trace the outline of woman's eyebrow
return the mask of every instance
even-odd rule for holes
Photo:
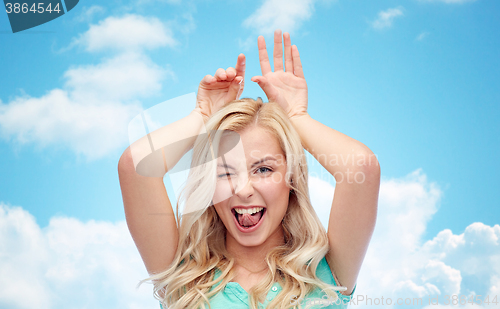
[[[228,169],[232,169],[235,170],[235,168],[230,165],[226,164],[220,164],[220,163],[216,166]]]
[[[276,161],[276,159],[275,158],[271,156],[266,156],[268,157],[265,157],[255,162],[251,165],[252,168],[257,165],[265,161],[272,160]]]

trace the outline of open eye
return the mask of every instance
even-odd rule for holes
[[[258,168],[257,167],[256,172],[259,173],[263,174],[267,173],[272,172],[272,169],[268,167],[263,166]]]

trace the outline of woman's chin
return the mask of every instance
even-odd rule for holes
[[[266,240],[262,233],[243,234],[237,230],[236,229],[235,234],[231,233],[231,237],[239,246],[246,247],[256,247],[262,245]]]
[[[261,246],[264,242],[265,241],[254,240],[256,241],[242,241],[238,243],[243,247],[249,248],[253,248]]]

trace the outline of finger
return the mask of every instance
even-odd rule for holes
[[[259,57],[262,74],[262,75],[266,75],[267,73],[272,72],[272,70],[270,64],[266,47],[265,40],[263,36],[259,36],[258,39],[258,43]]]
[[[243,77],[240,82],[239,80],[239,90],[236,97],[236,100],[239,100],[244,89],[245,81]]]
[[[225,80],[230,81],[231,81],[235,78],[237,74],[235,69],[231,67],[230,67],[226,69],[226,73],[227,79]]]
[[[257,83],[265,93],[268,99],[268,101],[275,101],[277,97],[278,93],[276,89],[272,86],[264,76],[253,76],[251,80]]]
[[[292,49],[293,68],[295,76],[299,77],[304,78],[303,70],[298,49],[296,45],[294,45],[293,44]]]
[[[292,52],[291,41],[289,33],[285,32],[283,35],[284,41],[285,64],[285,71],[289,72],[293,72],[293,67]]]
[[[274,71],[283,71],[283,56],[282,37],[281,30],[277,29],[274,34],[274,54],[273,52],[274,60],[273,58],[274,66]]]
[[[241,83],[243,80],[244,79],[240,76],[236,76],[238,77],[234,78],[229,87],[228,94],[227,92],[225,103],[227,103],[238,99],[239,97],[241,87]]]
[[[214,76],[217,80],[218,81],[225,81],[227,77],[225,70],[221,68],[219,68],[216,72]]]
[[[237,63],[235,67],[236,71],[236,75],[244,78],[246,66],[246,61],[245,56],[244,54],[240,54],[237,59]]]
[[[206,75],[202,80],[201,82],[207,84],[211,84],[211,83],[216,81],[216,77],[215,79],[214,77],[210,75]]]

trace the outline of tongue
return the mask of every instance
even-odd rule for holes
[[[262,211],[256,213],[251,215],[249,214],[238,214],[238,221],[241,226],[247,227],[252,226],[258,223],[262,215]]]

